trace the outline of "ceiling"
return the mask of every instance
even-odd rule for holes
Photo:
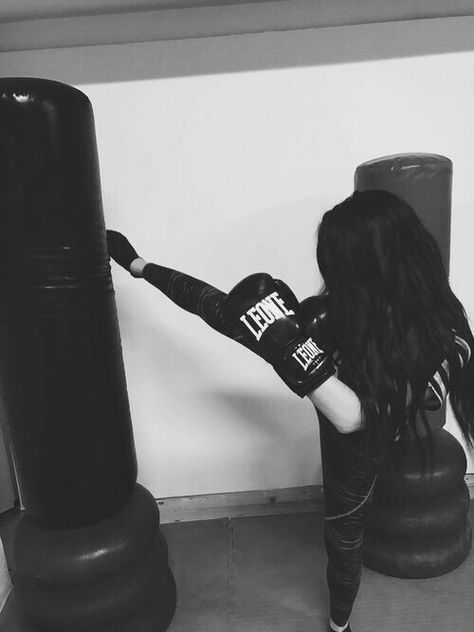
[[[168,0],[0,0],[0,52],[78,47],[194,38],[357,25],[426,19],[474,17],[474,0]],[[470,51],[474,45],[474,32],[468,44]]]
[[[67,17],[115,13],[150,11],[154,10],[210,6],[218,6],[233,5],[245,3],[253,4],[270,0],[0,0],[0,22]]]
[[[263,4],[271,0],[0,0],[0,22],[29,20],[51,18],[117,13],[149,11],[164,9],[191,8],[210,6],[222,7],[243,4]],[[345,5],[349,13],[356,10],[362,21],[372,22],[371,14],[379,13],[381,9],[390,10],[399,15],[406,16],[406,19],[470,15],[474,14],[474,0],[403,0],[347,0],[343,2],[331,0],[293,0],[272,0],[275,4],[289,5],[292,9],[297,11],[305,4],[311,4],[315,11],[327,12],[333,6],[341,11],[341,5]]]

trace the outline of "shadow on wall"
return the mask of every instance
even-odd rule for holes
[[[24,75],[45,77],[76,85],[189,76],[313,66],[461,52],[474,50],[473,30],[474,17],[465,17],[416,20],[324,28],[319,28],[167,41],[2,53],[0,57],[0,74],[5,76]]]
[[[282,396],[275,396],[272,392],[270,397],[267,391],[260,394],[256,392],[250,393],[242,389],[230,390],[214,390],[204,391],[199,395],[199,399],[220,407],[225,411],[231,411],[233,418],[237,418],[250,427],[258,425],[260,433],[270,436],[287,435],[288,426],[298,427],[313,414],[316,425],[317,419],[309,402],[302,406],[300,400],[295,395],[295,399],[283,396],[285,386],[281,384]],[[315,440],[315,434],[311,440]]]
[[[285,458],[280,452],[282,438],[291,434],[291,449],[288,455],[286,466],[294,480],[302,481],[309,480],[322,480],[322,472],[320,455],[319,426],[317,414],[308,400],[300,401],[298,397],[276,397],[265,392],[261,395],[242,391],[224,391],[215,390],[203,394],[203,398],[223,408],[224,412],[231,412],[233,418],[237,418],[246,425],[250,427],[258,426],[259,432],[275,439],[275,447],[278,451],[279,459]],[[314,460],[315,472],[308,476],[308,462],[306,458],[308,451],[308,445],[314,445]],[[293,455],[304,455],[305,458],[295,459]],[[308,426],[307,419],[313,419],[314,423]],[[282,385],[282,389],[287,388]]]

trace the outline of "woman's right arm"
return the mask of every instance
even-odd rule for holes
[[[163,293],[181,308],[200,317],[210,326],[217,331],[256,351],[237,327],[233,327],[224,316],[224,301],[228,295],[205,282],[173,269],[148,262],[139,256],[128,240],[120,233],[113,231],[107,231],[107,236],[110,256],[135,277],[143,278]],[[354,391],[333,374],[307,395],[317,410],[320,410],[341,433],[350,433],[364,428],[360,400]],[[327,322],[325,301],[320,297],[309,297],[301,306],[305,330],[325,347],[332,345],[331,336]]]
[[[142,278],[161,291],[176,304],[183,309],[198,316],[214,329],[220,333],[235,339],[235,334],[231,327],[224,317],[223,310],[223,304],[226,294],[209,284],[179,271],[152,263],[145,263],[142,272]]]
[[[200,317],[211,327],[220,333],[229,337],[245,345],[241,335],[233,329],[223,313],[223,304],[226,294],[209,284],[179,271],[146,261],[138,254],[125,236],[119,232],[107,230],[107,238],[110,257],[135,277],[144,279],[162,292],[176,304],[183,309]]]

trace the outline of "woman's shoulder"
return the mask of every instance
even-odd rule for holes
[[[459,358],[460,356],[461,365],[464,366],[468,363],[471,357],[472,352],[469,343],[455,331],[454,332],[455,340],[458,350]]]
[[[430,379],[428,385],[432,392],[439,402],[440,407],[446,398],[450,388],[450,367],[448,359],[445,358]],[[461,368],[464,368],[469,361],[472,353],[471,348],[468,342],[454,330],[453,331],[455,344],[458,354],[459,364]]]

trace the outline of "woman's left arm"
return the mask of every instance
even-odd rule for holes
[[[335,376],[331,376],[314,390],[307,395],[317,410],[321,411],[336,428],[340,432],[346,434],[361,430],[366,426],[362,416],[362,409],[360,400],[355,392],[348,386]]]
[[[307,395],[317,410],[321,411],[336,428],[341,433],[350,433],[361,430],[365,427],[360,399],[352,389],[335,376],[331,376],[318,387]],[[449,366],[446,359],[429,381],[425,394],[424,406],[425,410],[438,410],[442,406],[449,390]],[[462,368],[469,361],[471,352],[468,342],[456,335],[456,342],[458,346],[459,360]],[[407,389],[407,407],[411,399],[411,388],[408,382]]]

